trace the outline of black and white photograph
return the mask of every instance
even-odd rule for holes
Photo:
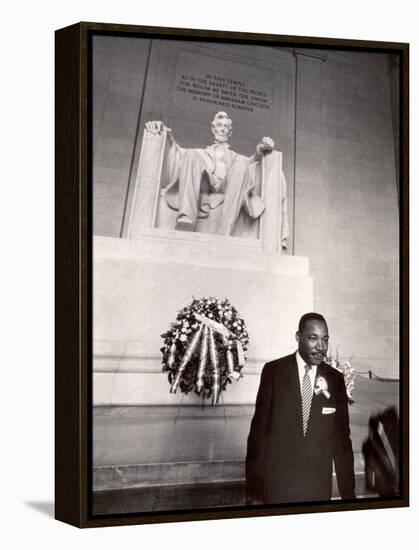
[[[401,466],[400,254],[400,206],[402,193],[400,147],[400,56],[383,47],[356,48],[313,45],[246,44],[242,41],[200,40],[94,31],[91,38],[92,240],[92,407],[91,512],[93,517],[162,512],[224,510],[250,507],[314,505],[401,500]]]
[[[419,39],[413,2],[301,0],[297,2],[216,0],[207,3],[184,0],[149,2],[86,0],[31,2],[19,0],[3,5],[1,115],[2,127],[2,466],[1,547],[8,549],[111,550],[268,550],[272,546],[295,550],[392,550],[414,546],[419,508],[418,357],[418,133]]]

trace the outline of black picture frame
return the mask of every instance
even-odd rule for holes
[[[398,43],[244,33],[82,22],[56,31],[55,40],[56,107],[55,192],[56,221],[55,230],[56,278],[55,301],[56,308],[55,397],[55,515],[57,519],[81,528],[107,526],[233,518],[318,512],[359,510],[409,506],[409,217],[409,44]],[[360,51],[379,51],[398,55],[400,62],[400,134],[399,197],[400,219],[400,360],[401,367],[400,386],[401,403],[400,408],[400,494],[396,497],[357,501],[265,506],[245,506],[234,508],[112,515],[99,517],[92,515],[90,505],[92,486],[92,212],[92,136],[91,37],[97,34],[190,40],[216,41],[254,45],[341,49]]]

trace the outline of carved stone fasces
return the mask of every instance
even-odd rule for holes
[[[286,184],[282,164],[283,160],[281,151],[273,151],[265,155],[261,160],[260,172],[261,172],[262,199],[265,204],[265,210],[261,218],[261,224],[260,235],[262,242],[262,247],[265,252],[281,254],[283,245],[288,237],[288,226],[286,196]]]
[[[158,205],[159,195],[163,170],[163,165],[167,139],[166,132],[154,133],[144,130],[143,139],[139,163],[131,209],[131,213],[129,218],[127,232],[127,237],[133,239],[141,237],[144,229],[154,227]]]

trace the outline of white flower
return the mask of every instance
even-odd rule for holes
[[[183,333],[180,337],[180,341],[181,341],[183,342],[187,340],[187,336],[184,334]]]
[[[328,385],[326,380],[323,377],[319,376],[316,380],[316,387],[321,391],[327,390],[328,389]]]
[[[330,394],[328,391],[328,386],[327,382],[325,378],[321,376],[318,376],[315,382],[315,386],[314,391],[317,396],[321,393],[328,399],[330,398]]]

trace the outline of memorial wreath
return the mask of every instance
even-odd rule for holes
[[[204,398],[211,398],[213,406],[217,403],[222,392],[233,379],[238,379],[242,376],[241,372],[245,361],[245,353],[249,344],[249,337],[245,323],[238,313],[237,309],[231,305],[228,299],[221,300],[213,297],[193,299],[192,303],[180,311],[168,331],[161,335],[164,340],[164,345],[161,349],[163,370],[168,372],[171,393],[175,393],[179,387],[184,394],[194,391]]]

